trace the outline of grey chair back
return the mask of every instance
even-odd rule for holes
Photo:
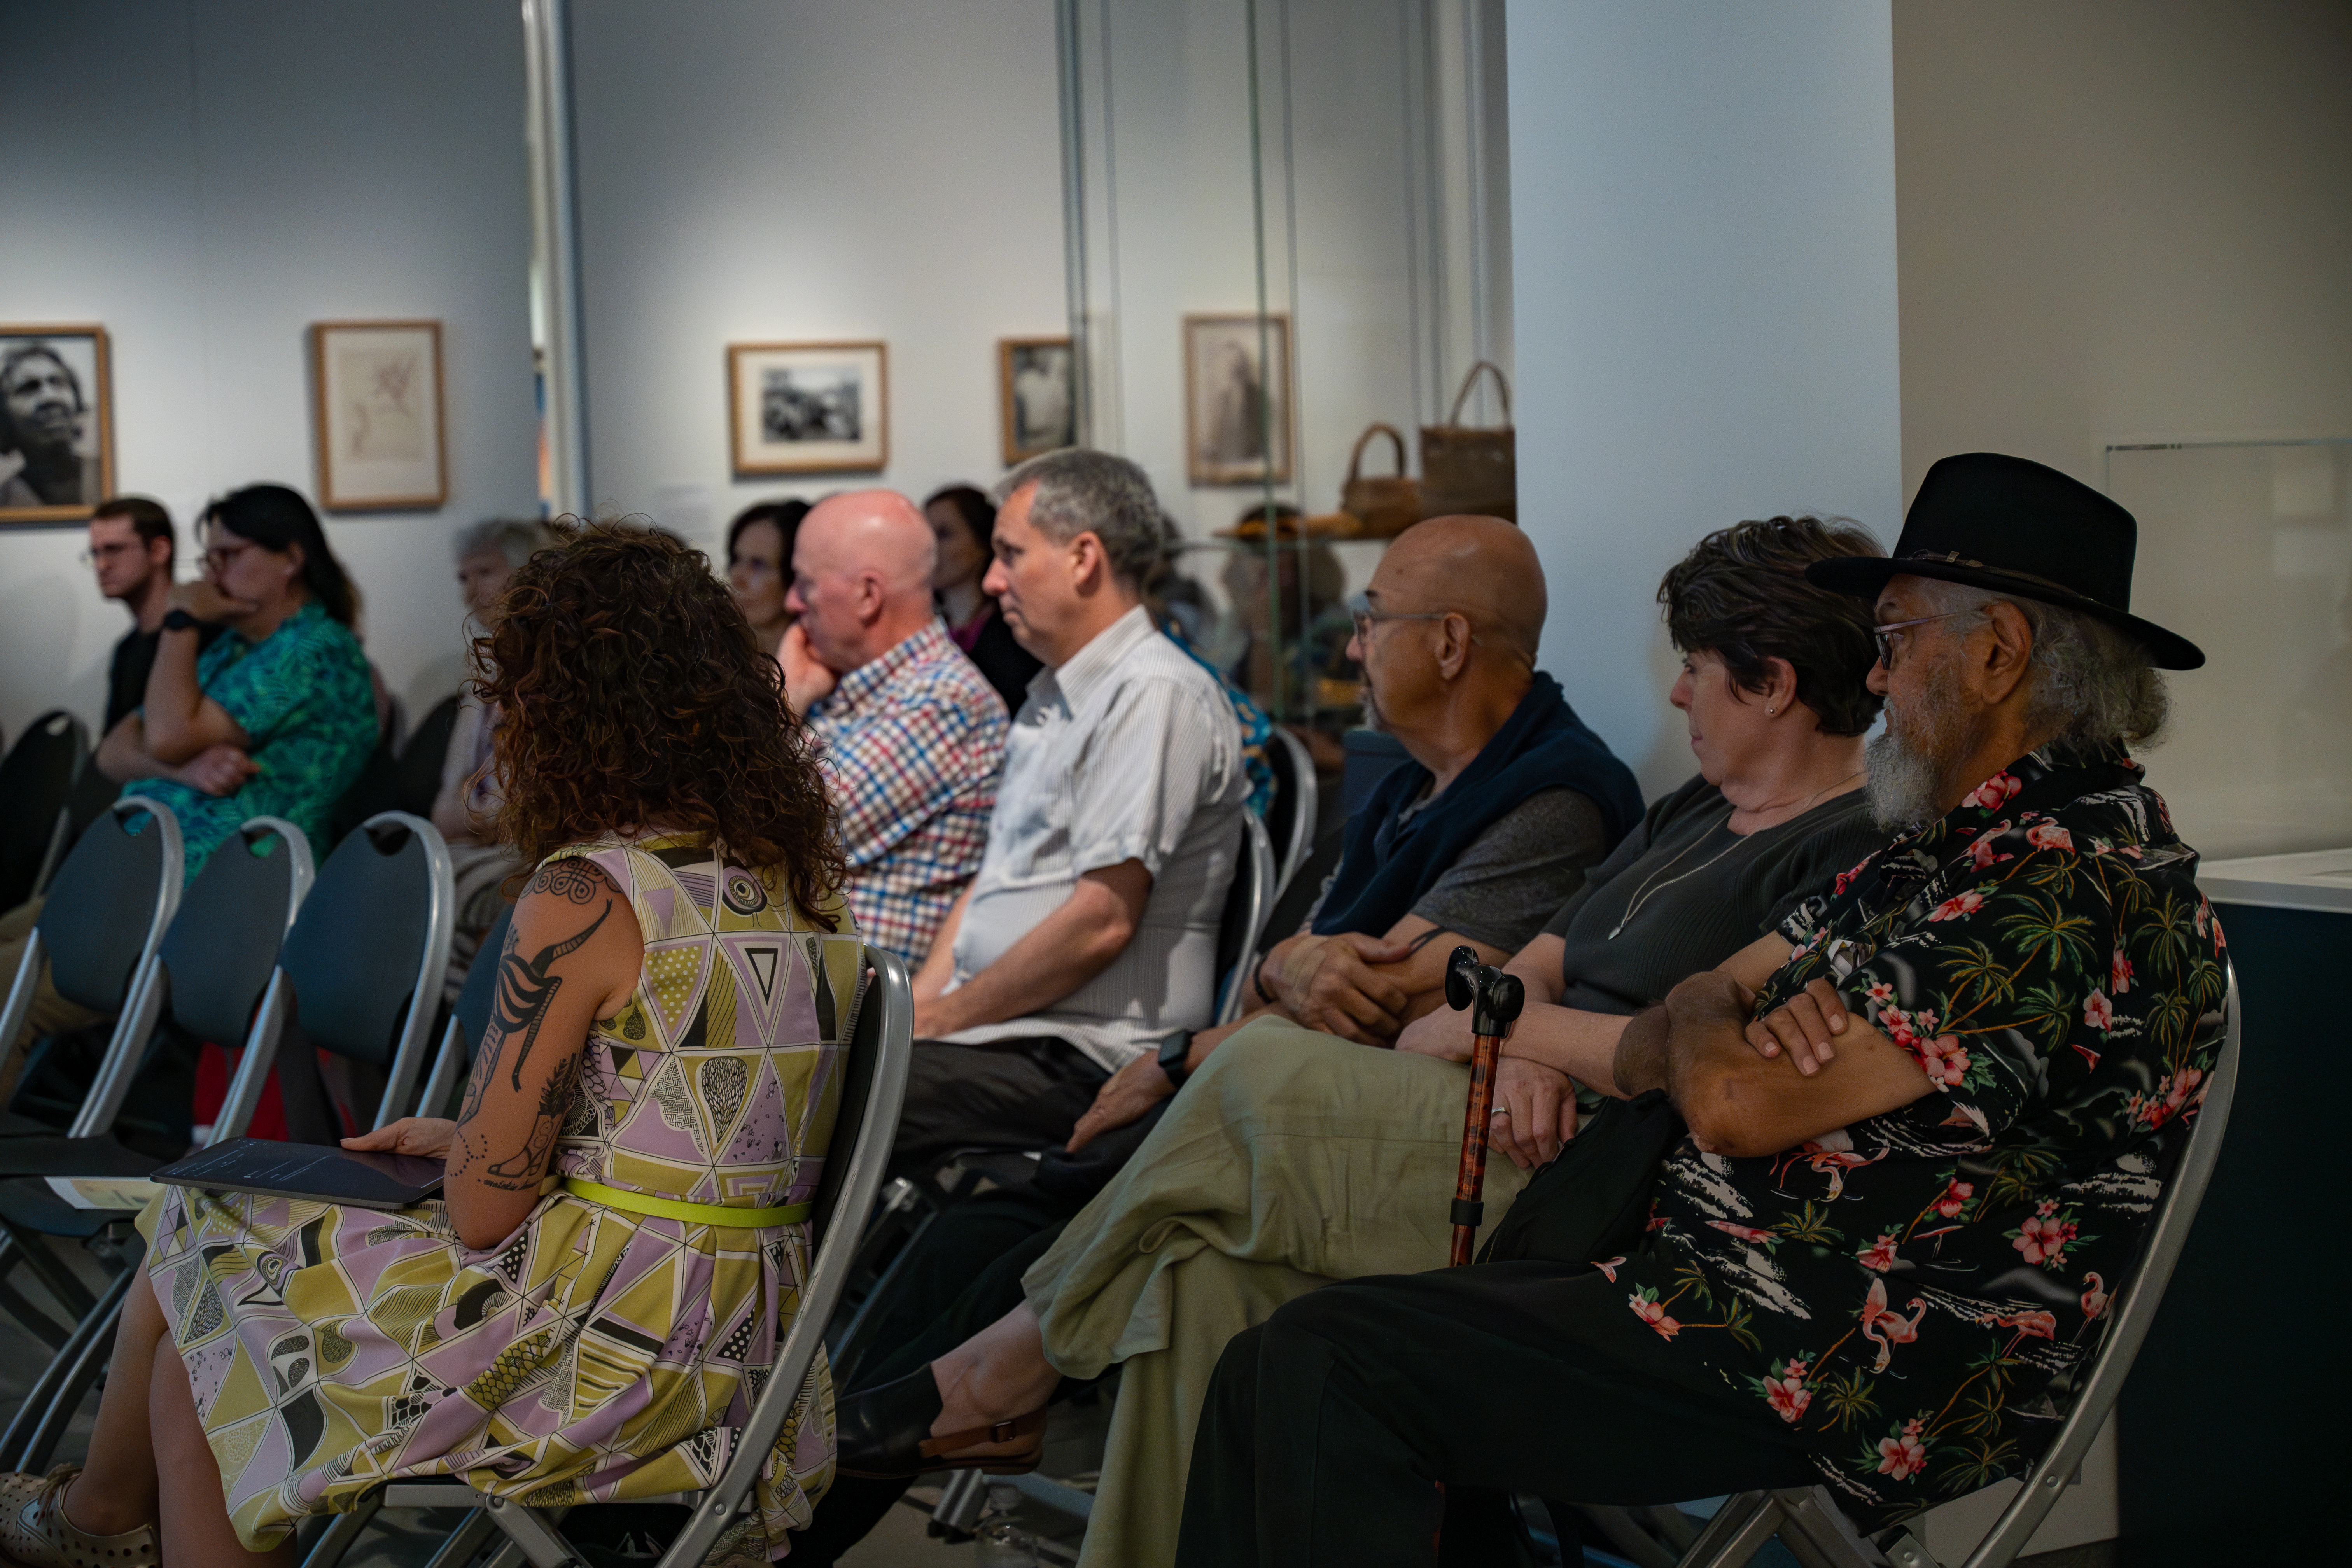
[[[1245,1012],[1252,965],[1256,957],[1276,896],[1274,891],[1278,873],[1276,854],[1265,825],[1255,813],[1244,813],[1244,836],[1220,928],[1215,964],[1221,986],[1214,1021],[1219,1024],[1230,1023]]]
[[[1267,811],[1265,825],[1276,856],[1277,867],[1272,900],[1282,899],[1312,850],[1318,826],[1318,782],[1310,752],[1293,731],[1278,724],[1272,729],[1266,757],[1277,781],[1275,795]]]
[[[48,960],[53,984],[60,995],[118,1020],[107,1060],[145,1040],[154,1020],[152,975],[155,956],[181,898],[184,858],[179,825],[170,808],[146,796],[127,796],[90,825],[64,860],[23,952],[6,1003],[0,1006],[0,1042],[14,1042],[29,1011],[44,959]]]
[[[2103,1334],[2076,1384],[2074,1395],[2044,1454],[2021,1476],[2020,1489],[1961,1568],[2007,1568],[2025,1548],[2080,1466],[2116,1402],[2182,1251],[2220,1156],[2234,1093],[2241,1043],[2241,1005],[2233,967],[2225,958],[2226,993],[2221,1012],[2222,1043],[2189,1135],[2180,1147],[2128,1277],[2112,1291]],[[1877,1548],[1863,1540],[1823,1487],[1741,1494],[1729,1499],[1681,1561],[1680,1568],[1738,1568],[1776,1533],[1805,1563],[1825,1568],[1940,1568],[1917,1531],[1906,1526]]]
[[[450,858],[440,835],[427,821],[405,813],[387,812],[372,816],[348,835],[325,862],[283,946],[279,960],[302,1042],[385,1069],[386,1089],[377,1122],[399,1115],[414,1090],[437,1013],[454,928],[454,888]]]
[[[53,710],[37,717],[0,762],[0,910],[13,909],[43,889],[61,857],[70,834],[68,805],[77,781],[89,766],[89,741],[80,720],[62,710]]]

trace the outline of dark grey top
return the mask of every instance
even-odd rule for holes
[[[1563,1005],[1606,1014],[1631,1014],[1661,999],[1675,983],[1717,964],[1777,925],[1783,915],[1886,841],[1891,835],[1871,824],[1864,790],[1833,797],[1778,826],[1740,837],[1728,831],[1731,804],[1702,778],[1697,777],[1652,804],[1643,821],[1586,879],[1581,889],[1543,929],[1565,939]]]
[[[1440,928],[1513,953],[1542,931],[1548,920],[1583,886],[1588,870],[1602,861],[1609,848],[1606,826],[1597,806],[1584,795],[1563,787],[1539,791],[1492,823],[1415,903],[1411,912]]]

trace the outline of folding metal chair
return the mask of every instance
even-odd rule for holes
[[[178,821],[167,806],[142,795],[119,800],[82,833],[51,882],[51,891],[26,942],[5,1005],[0,1006],[0,1050],[10,1048],[23,1026],[47,960],[55,990],[69,1000],[117,1021],[100,1074],[72,1126],[79,1132],[110,1127],[154,1016],[148,982],[155,955],[181,900],[184,861]],[[11,1112],[0,1114],[0,1134],[54,1134],[55,1126]],[[29,1059],[21,1079],[30,1077],[35,1063]]]
[[[1244,838],[1220,924],[1215,962],[1222,986],[1214,1021],[1223,1025],[1238,1019],[1246,1009],[1252,960],[1255,959],[1275,900],[1278,875],[1275,852],[1266,827],[1255,813],[1244,813]]]
[[[374,1126],[402,1115],[436,1017],[450,940],[453,894],[446,847],[428,822],[404,814],[385,812],[354,830],[319,870],[290,924],[268,927],[258,1001],[255,1003],[249,957],[241,962],[247,1044],[207,1143],[243,1135],[284,1040],[390,1065],[389,1081]],[[42,1279],[80,1318],[0,1442],[0,1462],[40,1469],[110,1352],[114,1322],[141,1257],[134,1247],[116,1247],[118,1273],[94,1301],[47,1251],[43,1237],[95,1237],[130,1219],[124,1210],[79,1209],[34,1178],[0,1183],[0,1216],[15,1255],[63,1277]],[[205,997],[205,1024],[236,1038],[243,1023],[234,994]],[[307,847],[278,868],[289,881],[307,868]],[[199,965],[190,963],[181,994],[205,989]],[[231,847],[224,845],[198,879],[204,885]],[[289,845],[300,843],[299,830],[283,824]],[[203,937],[191,935],[191,955],[203,952]],[[75,1170],[59,1174],[122,1173]]]
[[[691,1506],[689,1522],[652,1568],[692,1568],[704,1561],[722,1531],[744,1508],[803,1384],[850,1268],[865,1222],[879,1190],[897,1128],[911,1055],[913,1006],[910,978],[903,959],[870,945],[865,954],[875,977],[842,1061],[843,1085],[833,1141],[814,1201],[814,1262],[763,1393],[755,1404],[732,1458],[717,1484],[698,1494],[674,1499]],[[352,1511],[336,1516],[305,1560],[305,1568],[335,1568],[375,1511],[383,1507],[471,1507],[474,1510],[435,1555],[431,1568],[456,1568],[471,1560],[496,1531],[506,1536],[488,1568],[567,1568],[583,1558],[555,1527],[564,1510],[534,1510],[509,1499],[478,1492],[460,1479],[388,1482]]]
[[[165,1162],[126,1148],[104,1133],[112,1114],[95,1093],[77,1126],[93,1129],[76,1136],[0,1141],[0,1170],[19,1177],[0,1184],[0,1271],[26,1262],[78,1320],[69,1330],[58,1326],[0,1282],[0,1297],[18,1321],[59,1348],[0,1438],[0,1468],[43,1468],[54,1444],[100,1371],[135,1258],[112,1247],[118,1275],[95,1300],[61,1289],[53,1276],[61,1270],[44,1237],[59,1237],[92,1241],[128,1218],[122,1210],[79,1208],[62,1199],[37,1176],[141,1176]],[[159,1000],[152,1039],[173,1026],[193,1036],[234,1041],[252,1031],[274,1036],[283,1010],[268,1002],[279,945],[313,877],[308,844],[298,828],[278,818],[252,818],[215,852],[184,897],[157,954],[150,993]],[[128,1039],[120,1059],[135,1063],[144,1040]],[[121,1084],[110,1097],[118,1108],[130,1074],[101,1072]]]
[[[2077,1393],[2045,1454],[2022,1477],[2021,1489],[1961,1568],[2006,1568],[2021,1552],[2077,1470],[2115,1405],[2185,1244],[2221,1152],[2237,1075],[2241,1029],[2240,1003],[2233,971],[2228,967],[2223,1044],[2206,1084],[2204,1100],[2140,1247],[2129,1279],[2113,1290],[2104,1334],[2084,1370]],[[1680,1568],[1739,1568],[1775,1535],[1806,1568],[1941,1568],[1913,1524],[1898,1527],[1876,1543],[1865,1539],[1845,1517],[1826,1487],[1739,1493],[1725,1503],[1680,1561]]]
[[[53,710],[37,718],[0,762],[0,911],[14,909],[44,889],[64,853],[72,833],[69,805],[77,782],[89,768],[89,741],[80,720],[62,710]]]
[[[1310,752],[1292,731],[1274,725],[1265,755],[1276,780],[1275,796],[1266,814],[1266,826],[1276,850],[1278,866],[1268,904],[1282,898],[1311,852],[1318,826],[1318,783]]]

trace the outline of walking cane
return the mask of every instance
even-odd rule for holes
[[[1471,1079],[1456,1187],[1451,1215],[1454,1226],[1449,1268],[1470,1263],[1476,1232],[1483,1220],[1483,1184],[1487,1154],[1496,1068],[1499,1052],[1524,1005],[1524,986],[1519,978],[1479,963],[1475,950],[1462,945],[1451,954],[1445,985],[1446,1001],[1453,1010],[1471,1009],[1474,1043]]]

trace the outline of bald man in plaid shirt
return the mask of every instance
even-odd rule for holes
[[[830,497],[808,513],[796,533],[787,607],[796,616],[779,652],[789,702],[814,731],[836,804],[852,877],[845,895],[865,940],[920,963],[948,911],[980,867],[1002,768],[1009,716],[1001,698],[948,636],[930,598],[936,544],[929,522],[907,497],[884,489]]]

